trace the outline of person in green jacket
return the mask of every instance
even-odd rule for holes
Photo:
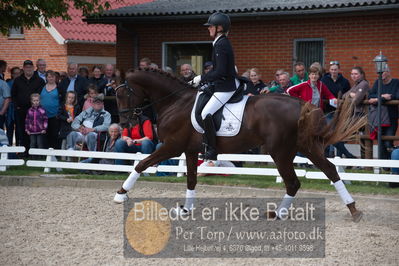
[[[305,64],[302,62],[296,62],[294,65],[294,67],[295,75],[292,77],[290,79],[293,85],[295,85],[299,84],[308,80],[308,74],[305,70]]]

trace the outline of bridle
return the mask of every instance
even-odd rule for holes
[[[131,107],[130,105],[132,101],[130,101],[131,96],[137,96],[134,91],[134,88],[129,87],[127,84],[121,84],[114,89],[116,94],[117,94],[118,89],[125,87],[129,90],[126,96],[129,98],[129,104],[128,108],[122,109],[118,108],[118,112],[120,116],[126,118],[128,122],[134,118],[134,116],[138,116],[142,114],[144,109],[146,109],[157,103],[158,103],[182,91],[188,89],[184,87],[181,89],[171,93],[157,100],[142,107]]]
[[[131,106],[131,102],[133,102],[130,100],[131,96],[136,96],[133,89],[126,84],[121,84],[114,89],[117,96],[117,92],[120,88],[125,87],[128,89],[128,92],[126,96],[128,97],[128,107],[124,109],[119,109],[118,107],[118,113],[120,117],[124,117],[127,121],[131,121],[136,116],[138,116],[142,114],[142,109],[144,108],[135,108]]]

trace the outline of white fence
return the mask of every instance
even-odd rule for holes
[[[147,154],[136,154],[118,153],[62,150],[44,149],[30,149],[28,154],[46,156],[46,160],[42,161],[38,160],[27,160],[27,166],[36,167],[45,167],[45,172],[52,168],[62,168],[86,170],[112,171],[115,172],[131,172],[138,163],[141,160],[148,156]],[[399,175],[385,174],[380,174],[380,167],[395,167],[399,168],[399,161],[386,160],[344,159],[338,157],[330,160],[336,166],[342,180],[363,181],[386,182],[399,182]],[[258,167],[208,167],[202,166],[198,168],[198,173],[259,175],[276,176],[276,182],[282,181],[276,168]],[[97,164],[93,163],[60,162],[55,160],[55,156],[64,156],[71,157],[112,159],[133,160],[135,161],[134,165]],[[219,154],[218,160],[273,163],[273,159],[268,155],[230,154]],[[161,165],[150,167],[143,173],[170,172],[174,172],[181,176],[186,172],[185,158],[184,154],[173,159],[179,160],[179,165]],[[311,179],[328,179],[321,171],[308,171],[304,169],[296,169],[296,175]],[[346,173],[342,170],[344,166],[363,167],[374,167],[374,174],[368,173]],[[294,163],[301,164],[312,164],[307,158],[299,157],[295,157]]]
[[[30,149],[28,154],[46,156],[46,161],[34,160],[27,160],[27,166],[35,167],[56,168],[62,168],[88,170],[110,171],[117,172],[131,172],[139,162],[148,156],[148,154],[133,154],[121,153],[101,152],[79,151],[44,149]],[[229,174],[265,175],[270,175],[275,176],[279,175],[277,169],[271,168],[263,168],[241,167],[237,168],[233,167],[208,167],[202,166],[198,168],[198,173]],[[54,161],[54,156],[64,156],[71,157],[112,159],[133,160],[135,161],[134,165],[124,165],[104,164],[88,163],[62,162]],[[183,153],[180,157],[170,158],[172,159],[179,160],[179,165],[161,165],[150,167],[144,171],[144,173],[169,172],[173,172],[178,173],[179,176],[187,172],[186,166],[185,157]],[[270,156],[260,155],[243,155],[231,154],[233,161],[264,162],[273,162]],[[296,170],[296,174],[299,176],[305,176],[306,172],[305,170]],[[301,163],[305,163],[307,159],[298,157],[296,162]],[[224,160],[226,159],[220,159],[227,154],[219,155],[219,159]]]
[[[399,160],[383,160],[373,159],[369,160],[365,159],[344,159],[337,157],[329,160],[337,167],[341,180],[362,181],[366,181],[389,182],[399,182],[399,175],[387,174],[380,174],[382,167],[386,168],[390,168],[394,167],[399,168]],[[343,166],[368,167],[374,168],[374,174],[368,173],[347,173],[343,172]],[[308,171],[306,174],[306,178],[311,179],[328,179],[324,173],[320,172],[314,172]],[[311,164],[310,160],[308,164]]]
[[[4,146],[0,147],[0,171],[6,171],[8,165],[9,166],[17,166],[24,165],[24,160],[20,159],[9,159],[9,153],[18,153],[25,152],[25,147],[13,147]]]

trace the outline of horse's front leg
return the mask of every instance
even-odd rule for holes
[[[198,153],[196,152],[185,152],[186,157],[187,171],[187,186],[185,204],[179,207],[181,208],[176,210],[180,215],[188,215],[193,208],[194,208],[195,196],[196,192],[195,189],[197,182],[197,171]]]
[[[181,152],[180,153],[175,149],[173,145],[163,144],[161,148],[157,150],[138,164],[123,184],[120,190],[118,190],[114,198],[114,202],[118,203],[122,203],[128,199],[127,192],[132,189],[135,183],[140,176],[141,172],[145,171],[149,167],[167,159],[178,156]]]

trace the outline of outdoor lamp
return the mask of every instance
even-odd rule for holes
[[[382,142],[381,121],[381,109],[382,101],[381,97],[382,83],[382,73],[388,70],[387,59],[382,53],[380,50],[380,54],[376,56],[374,60],[373,60],[375,64],[377,75],[378,73],[378,84],[377,93],[378,97],[377,110],[377,114],[378,128],[377,132],[378,150],[378,158],[382,160]]]
[[[381,51],[380,50],[380,54],[375,57],[373,61],[374,61],[376,69],[377,74],[382,73],[388,69],[388,67],[387,63],[388,59],[383,55]]]

